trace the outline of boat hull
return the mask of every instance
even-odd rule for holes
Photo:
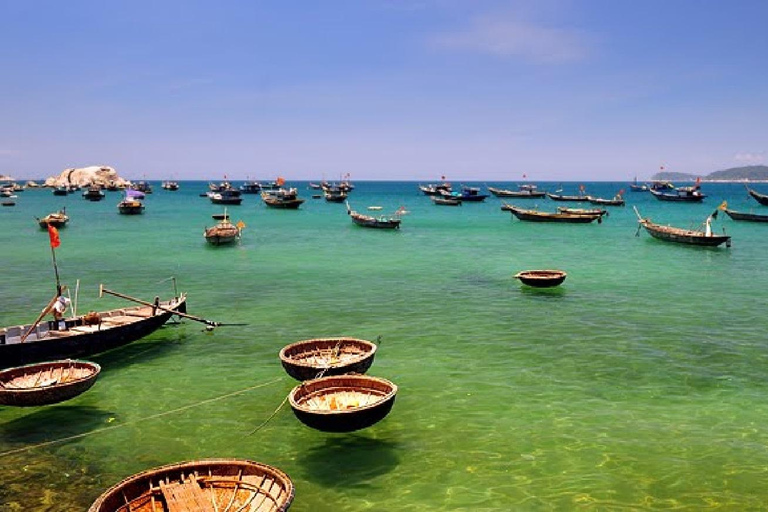
[[[742,221],[759,222],[768,222],[768,215],[764,215],[748,213],[740,212],[735,211],[726,209],[725,213],[734,220]]]
[[[377,346],[370,341],[352,338],[323,338],[299,341],[286,346],[280,351],[279,355],[282,365],[287,373],[296,380],[302,381],[314,379],[320,375],[327,376],[351,373],[365,374],[374,361]]]
[[[391,410],[397,393],[397,386],[385,379],[361,375],[344,375],[327,377],[306,381],[294,388],[289,395],[289,401],[295,415],[302,423],[314,429],[326,432],[350,432],[369,427],[385,418]],[[353,393],[357,393],[368,396],[371,402],[351,408],[329,409],[313,409],[311,404],[321,400],[327,400]]]
[[[545,288],[558,286],[563,283],[567,276],[566,272],[557,270],[532,270],[528,271],[523,271],[513,276],[518,279],[524,284],[532,287],[541,288]]]
[[[748,188],[747,188],[749,195],[761,204],[764,205],[768,206],[768,195],[762,194]]]
[[[59,332],[55,321],[49,321],[44,325],[39,338],[36,330],[22,343],[19,338],[30,326],[0,329],[0,368],[14,367],[37,362],[69,358],[77,358],[96,354],[120,347],[147,336],[160,328],[175,313],[160,311],[155,315],[144,318],[136,316],[137,320],[130,323],[110,326],[102,324],[97,328],[86,328],[83,315],[67,322],[67,336]],[[186,313],[186,297],[182,296],[174,301],[161,302],[159,306],[178,312]],[[121,312],[138,312],[142,309],[137,307],[98,313],[105,323],[107,318],[116,316]],[[73,328],[80,328],[84,332],[80,332]]]
[[[252,461],[235,459],[206,459],[163,466],[139,473],[125,479],[104,492],[89,508],[87,512],[126,512],[189,511],[245,511],[283,512],[289,509],[295,494],[295,488],[287,474],[274,467]]]
[[[708,236],[703,232],[686,230],[678,228],[658,225],[644,220],[641,224],[651,236],[657,239],[676,243],[699,246],[711,247],[715,247],[725,243],[728,246],[730,246],[730,236],[722,235],[714,235]]]
[[[101,369],[98,364],[85,361],[64,360],[41,363],[6,369],[0,372],[0,405],[24,407],[48,405],[64,401],[76,397],[91,388],[95,382]],[[54,380],[54,382],[46,383],[45,379]]]

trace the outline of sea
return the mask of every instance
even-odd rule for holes
[[[520,221],[501,209],[504,200],[494,197],[459,207],[435,206],[413,182],[358,182],[348,201],[356,211],[388,214],[404,207],[401,230],[383,231],[354,226],[343,205],[316,198],[306,182],[293,182],[306,202],[296,211],[269,209],[257,195],[244,195],[243,205],[226,207],[233,221],[246,224],[239,244],[217,247],[206,244],[202,232],[224,208],[202,197],[208,182],[182,180],[179,191],[165,191],[155,181],[143,216],[118,215],[119,192],[108,192],[102,202],[88,202],[78,193],[58,198],[48,188],[19,191],[16,206],[0,208],[0,318],[4,326],[32,323],[56,291],[49,237],[34,219],[65,207],[71,219],[55,252],[59,276],[80,313],[131,305],[114,296],[99,297],[99,286],[145,300],[172,297],[175,287],[188,295],[188,313],[227,325],[211,331],[193,320],[170,323],[146,338],[110,352],[87,357],[103,367],[97,383],[83,395],[55,405],[27,408],[0,407],[0,511],[84,511],[105,490],[130,475],[162,465],[206,458],[241,458],[272,465],[288,473],[296,488],[292,512],[383,511],[632,510],[739,511],[768,509],[768,339],[766,335],[768,224],[736,222],[720,211],[712,229],[732,235],[732,247],[700,248],[656,240],[638,229],[637,212],[657,223],[696,229],[725,201],[732,210],[768,213],[737,183],[703,183],[706,199],[700,204],[660,202],[647,193],[629,192],[629,182],[537,183],[544,190],[609,197],[624,189],[627,206],[612,208],[600,224],[541,224]],[[369,374],[391,380],[400,389],[389,416],[369,428],[346,434],[321,433],[300,423],[284,400],[296,383],[282,369],[278,354],[283,345],[333,335],[377,341],[379,349]],[[568,277],[560,287],[539,290],[522,285],[513,275],[528,269],[565,269]],[[507,199],[510,203],[552,211],[563,202]],[[477,182],[468,185],[515,188],[519,183]],[[768,183],[750,186],[768,194]]]

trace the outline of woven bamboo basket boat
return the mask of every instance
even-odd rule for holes
[[[289,477],[277,468],[252,461],[233,459],[210,459],[167,465],[142,472],[127,478],[104,492],[89,508],[88,512],[226,512],[249,511],[280,512],[288,510],[294,498],[294,486]]]
[[[12,368],[0,371],[0,404],[12,406],[38,406],[56,403],[67,400],[79,395],[89,389],[95,382],[100,372],[100,365],[86,361],[62,360],[34,364]]]
[[[560,285],[565,279],[567,275],[566,271],[558,270],[528,270],[517,273],[514,277],[518,279],[523,283],[529,286],[542,288],[547,287],[552,287]]]
[[[340,376],[330,376],[303,382],[292,390],[289,396],[289,401],[295,415],[303,423],[312,428],[327,432],[349,432],[369,427],[386,417],[393,405],[398,389],[396,385],[385,379],[363,375],[344,375]]]
[[[285,370],[292,377],[301,381],[312,379],[322,376],[339,375],[349,373],[356,373],[363,374],[369,369],[373,362],[377,348],[376,344],[366,340],[351,338],[340,337],[303,340],[287,345],[280,351],[279,356]]]

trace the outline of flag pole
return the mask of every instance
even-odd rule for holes
[[[55,273],[56,284],[57,296],[61,294],[61,288],[60,279],[58,271],[56,258],[55,254],[55,250],[53,246],[51,246],[52,260]]]

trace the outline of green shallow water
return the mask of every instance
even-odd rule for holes
[[[498,198],[456,208],[434,206],[412,183],[360,182],[349,199],[357,210],[376,204],[391,212],[403,204],[409,210],[398,233],[368,230],[352,225],[342,205],[315,200],[302,184],[307,201],[299,211],[269,210],[253,195],[229,212],[248,226],[239,246],[214,248],[203,243],[202,230],[221,209],[198,196],[206,184],[184,181],[179,192],[165,192],[156,184],[143,217],[117,215],[118,193],[97,204],[76,195],[58,199],[45,189],[20,192],[16,208],[0,208],[0,316],[3,326],[30,322],[52,296],[53,280],[47,237],[33,220],[66,204],[71,219],[57,253],[62,280],[72,287],[80,279],[79,311],[105,309],[125,303],[111,297],[96,299],[98,285],[146,299],[172,294],[171,275],[189,296],[189,313],[225,322],[248,323],[207,333],[194,321],[169,326],[127,347],[88,358],[102,365],[102,374],[91,391],[59,405],[27,409],[0,408],[0,510],[83,511],[102,491],[127,476],[162,464],[209,457],[248,458],[276,466],[288,473],[297,487],[292,511],[437,510],[765,510],[765,476],[768,472],[766,310],[768,225],[732,222],[724,213],[714,224],[733,236],[732,248],[701,249],[660,242],[638,231],[632,204],[659,223],[688,227],[700,223],[725,198],[733,210],[768,210],[748,201],[742,185],[704,184],[708,198],[700,205],[662,203],[643,193],[627,193],[628,208],[615,208],[601,225],[554,225],[523,223],[500,211]],[[277,354],[282,346],[301,339],[342,335],[382,341],[370,374],[393,380],[400,388],[392,413],[376,426],[351,434],[324,434],[303,426],[286,406],[260,432],[248,434],[271,415],[295,384],[282,370]],[[557,267],[569,272],[563,286],[545,291],[523,287],[512,277],[518,270]],[[586,190],[606,198],[626,184],[592,183]],[[88,435],[41,447],[37,444],[82,434]],[[543,199],[537,205],[550,211],[559,204]]]

